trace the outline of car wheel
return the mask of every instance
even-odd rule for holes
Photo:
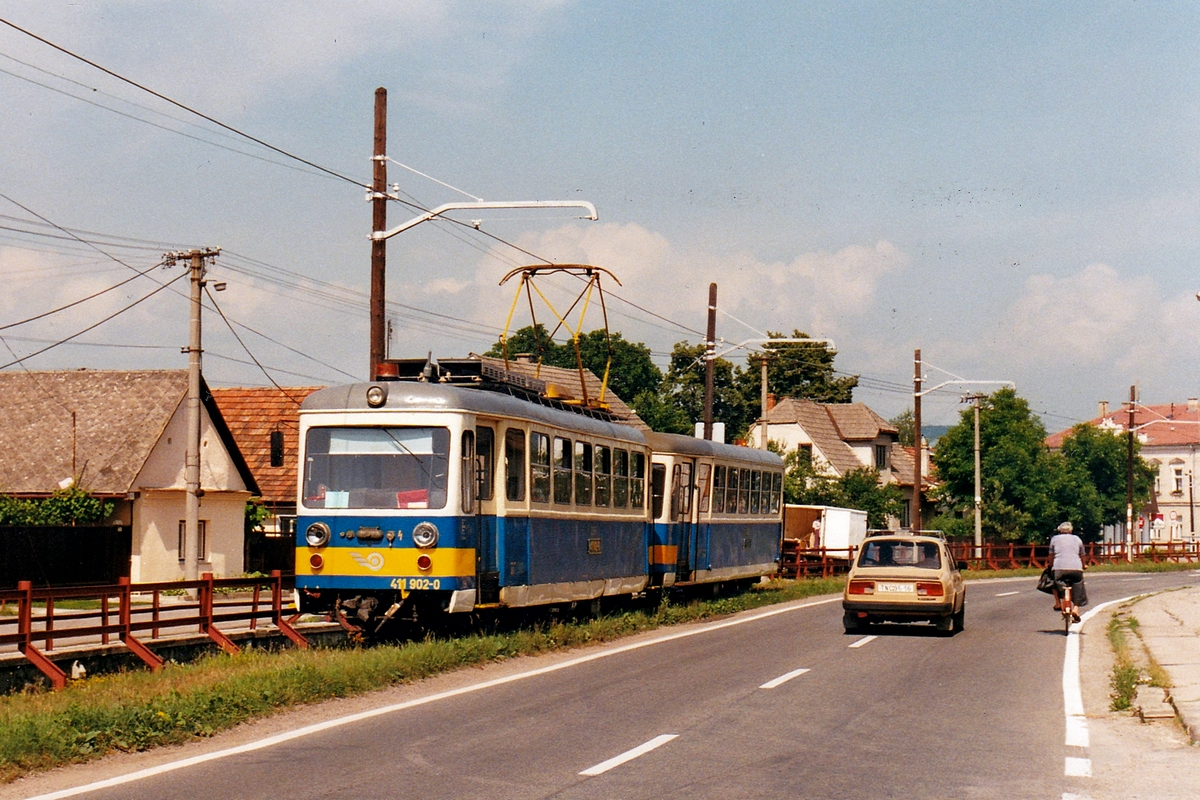
[[[846,633],[858,633],[865,629],[866,625],[863,621],[859,619],[855,613],[851,612],[845,612],[843,619],[843,625]]]
[[[953,616],[953,631],[960,632],[964,630],[965,616],[965,601],[963,605]]]
[[[935,621],[936,629],[941,633],[945,635],[952,635],[955,629],[954,627],[955,615],[951,614],[937,618]]]

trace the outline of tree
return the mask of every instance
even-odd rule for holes
[[[662,393],[666,401],[674,406],[692,425],[704,419],[705,361],[705,345],[693,345],[683,340],[675,344],[672,350],[668,371],[663,382]],[[715,421],[725,423],[728,440],[742,437],[757,415],[757,403],[751,407],[739,387],[739,372],[732,363],[722,358],[717,358],[714,363],[713,417]]]
[[[642,392],[657,392],[661,386],[663,378],[661,371],[653,364],[649,348],[643,343],[628,342],[618,331],[608,336],[603,328],[579,336],[579,353],[583,366],[602,380],[608,367],[608,390],[630,404]],[[562,344],[552,341],[544,325],[538,324],[519,329],[508,340],[508,353],[510,358],[518,354],[528,353],[546,365],[572,369],[578,366],[574,346],[570,340]],[[505,350],[498,341],[485,355],[502,358]],[[611,366],[607,363],[611,352]]]
[[[807,505],[825,505],[867,511],[867,525],[872,528],[886,527],[889,516],[899,516],[903,506],[902,491],[894,484],[881,484],[879,471],[866,467],[851,470],[839,477],[832,476],[815,464],[806,452],[795,450],[785,457],[784,497],[786,502]]]
[[[907,409],[889,420],[889,423],[893,425],[897,430],[898,434],[898,444],[905,447],[914,447],[915,420],[913,410]]]
[[[94,524],[102,521],[112,515],[115,505],[113,501],[97,499],[75,485],[69,488],[58,490],[48,497],[39,499],[23,499],[0,494],[0,525],[19,526],[68,526]]]
[[[1080,523],[1074,521],[1087,519],[1083,529],[1088,536],[1097,536],[1102,526],[1116,523],[1125,519],[1127,495],[1128,441],[1124,433],[1101,429],[1085,424],[1077,424],[1064,439],[1061,450],[1067,469],[1074,475],[1075,483],[1088,483],[1094,490],[1094,496],[1066,497],[1063,502],[1069,510],[1067,517],[1078,527]],[[1134,502],[1136,508],[1149,498],[1153,487],[1154,471],[1139,455],[1141,443],[1134,438]],[[1081,507],[1084,500],[1095,505],[1088,508]]]
[[[763,344],[764,354],[767,358],[768,390],[780,397],[802,398],[824,403],[852,403],[852,393],[859,380],[857,376],[836,377],[833,365],[835,354],[828,344],[816,342],[775,344],[768,342]],[[761,356],[753,355],[748,358],[748,368],[739,374],[739,384],[748,402],[758,406],[761,396]],[[767,331],[771,339],[783,338],[808,339],[808,334],[794,329],[790,338],[780,332]]]
[[[1084,539],[1097,539],[1103,526],[1124,518],[1126,440],[1086,425],[1076,426],[1064,442],[1061,452],[1051,452],[1045,444],[1046,429],[1011,387],[993,393],[980,407],[980,431],[983,534],[989,540],[1035,542],[1047,539],[1061,521],[1070,520]],[[948,535],[969,535],[972,528],[965,519],[973,514],[974,480],[974,444],[973,411],[965,409],[959,421],[938,439],[934,460],[941,483],[935,495],[944,515],[935,521]],[[1147,497],[1153,480],[1151,470],[1139,459],[1135,467],[1137,497]]]

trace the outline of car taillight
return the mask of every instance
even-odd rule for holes
[[[854,580],[849,583],[848,594],[873,594],[875,590],[875,583],[872,581]]]
[[[944,586],[939,582],[919,582],[915,585],[918,596],[935,596],[937,597],[944,596]]]

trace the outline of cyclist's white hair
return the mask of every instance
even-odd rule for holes
[[[1073,527],[1072,523],[1068,521],[1063,521],[1057,528],[1057,533],[1068,534],[1073,533]]]

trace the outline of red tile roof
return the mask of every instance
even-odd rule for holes
[[[320,387],[286,387],[281,391],[273,387],[223,387],[210,390],[260,489],[262,498],[269,503],[295,504],[297,491],[298,421],[299,402]],[[283,431],[284,459],[282,467],[270,466],[270,435],[275,430]]]
[[[1200,444],[1200,410],[1190,411],[1186,402],[1155,405],[1137,405],[1134,414],[1134,428],[1145,447]],[[1089,421],[1085,424],[1122,432],[1128,429],[1129,414],[1127,410],[1117,410]],[[1048,436],[1045,443],[1052,449],[1059,449],[1071,429],[1067,429]]]

